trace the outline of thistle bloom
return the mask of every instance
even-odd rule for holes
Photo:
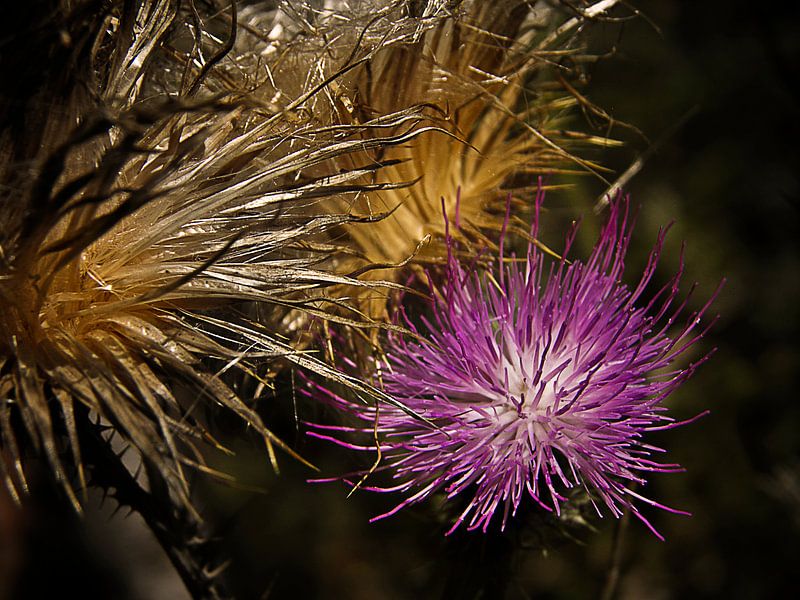
[[[696,329],[707,304],[673,335],[667,334],[687,303],[675,307],[683,261],[677,274],[648,301],[643,298],[656,267],[667,230],[662,228],[640,280],[632,289],[621,281],[632,228],[626,199],[611,204],[609,218],[588,261],[551,260],[532,243],[524,260],[513,260],[491,273],[474,270],[451,253],[440,285],[431,284],[433,319],[422,317],[419,329],[404,315],[405,321],[421,337],[414,339],[392,334],[386,345],[386,360],[378,366],[386,392],[435,424],[435,428],[392,407],[369,408],[326,391],[327,398],[367,422],[363,431],[376,430],[386,467],[400,483],[380,490],[407,493],[406,499],[379,519],[442,491],[450,499],[463,494],[471,497],[450,532],[464,522],[469,530],[487,529],[496,510],[502,510],[502,528],[527,494],[542,507],[559,513],[569,488],[585,488],[599,514],[602,504],[617,518],[627,508],[657,534],[639,510],[637,502],[679,513],[636,492],[648,473],[679,471],[679,465],[655,462],[653,454],[662,451],[642,439],[649,432],[681,425],[665,414],[664,399],[684,382],[708,356],[684,367],[675,361],[705,333]],[[338,437],[345,428],[315,425],[310,434],[351,447],[360,447]],[[532,238],[536,238],[542,194],[538,192]],[[573,230],[566,242],[565,257],[575,236]]]

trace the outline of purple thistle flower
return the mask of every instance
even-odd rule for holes
[[[449,499],[465,493],[473,496],[448,534],[464,522],[469,530],[487,529],[494,513],[502,506],[502,528],[527,494],[542,507],[559,513],[566,489],[585,487],[599,515],[601,503],[617,518],[628,508],[661,538],[636,506],[637,501],[675,513],[688,514],[657,503],[632,489],[644,484],[647,472],[680,472],[680,465],[656,463],[652,455],[663,451],[643,441],[645,433],[683,425],[666,415],[663,400],[692,374],[709,355],[683,368],[675,360],[707,332],[695,330],[714,296],[673,335],[667,335],[689,298],[675,307],[683,266],[682,254],[678,273],[648,301],[641,300],[656,268],[668,227],[662,228],[639,282],[631,289],[621,281],[632,230],[628,201],[619,199],[610,205],[610,216],[587,263],[552,260],[530,243],[526,259],[509,261],[494,274],[466,266],[450,251],[441,286],[430,284],[433,301],[433,320],[422,318],[419,329],[404,315],[405,322],[420,338],[389,334],[385,362],[377,364],[386,392],[436,425],[436,429],[393,406],[370,407],[317,387],[326,400],[366,421],[363,429],[312,424],[309,434],[351,448],[374,450],[336,437],[351,431],[377,432],[385,467],[399,483],[392,487],[368,489],[406,493],[408,497],[378,520],[442,490]],[[538,192],[531,238],[536,238],[543,192]],[[575,227],[567,239],[563,256],[567,255],[576,233]]]

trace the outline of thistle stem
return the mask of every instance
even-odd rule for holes
[[[197,600],[227,600],[231,597],[220,580],[220,569],[213,569],[203,557],[214,557],[213,539],[203,533],[203,524],[195,517],[171,502],[165,485],[150,485],[153,489],[149,492],[144,490],[133,475],[127,470],[111,447],[103,438],[98,425],[92,423],[87,410],[82,409],[76,417],[80,442],[91,474],[91,483],[109,493],[119,504],[128,506],[140,514],[171,562],[192,597]],[[156,469],[148,469],[149,478],[156,476]]]

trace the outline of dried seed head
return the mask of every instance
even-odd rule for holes
[[[432,240],[416,257],[424,262],[444,262],[446,255],[441,200],[460,230],[488,234],[483,240],[490,245],[502,226],[505,194],[511,192],[515,218],[511,228],[523,224],[531,205],[525,202],[538,174],[595,170],[593,165],[575,155],[594,142],[609,145],[614,141],[563,130],[565,118],[577,103],[574,88],[563,80],[569,75],[565,60],[574,53],[563,38],[551,32],[568,17],[564,10],[539,8],[526,2],[506,1],[498,3],[462,2],[444,14],[419,21],[428,25],[415,36],[388,43],[372,51],[337,83],[338,93],[331,96],[335,119],[350,126],[413,107],[422,107],[434,128],[409,138],[405,143],[369,153],[342,157],[337,164],[349,166],[354,156],[362,162],[379,161],[386,165],[379,173],[380,180],[395,186],[365,193],[349,206],[337,200],[329,204],[335,209],[378,219],[368,226],[353,224],[345,228],[356,250],[374,264],[397,264],[409,258],[428,235]],[[371,297],[362,304],[366,313],[375,317],[385,314],[386,299]],[[394,130],[397,136],[411,129],[405,122]],[[380,273],[387,278],[398,278],[399,271]]]
[[[271,434],[249,401],[227,384],[224,374],[234,369],[263,382],[270,361],[281,358],[370,393],[382,394],[297,350],[276,325],[289,307],[325,316],[331,307],[319,290],[332,285],[364,286],[330,268],[329,247],[314,244],[328,228],[346,225],[354,217],[318,208],[319,198],[358,194],[377,164],[331,169],[336,157],[398,142],[377,133],[392,116],[343,130],[323,126],[304,109],[319,90],[304,88],[284,105],[272,105],[231,75],[238,66],[229,56],[238,30],[234,3],[229,14],[197,15],[191,6],[177,11],[174,2],[113,3],[89,19],[83,12],[90,4],[66,12],[71,38],[82,44],[63,48],[70,64],[85,57],[87,68],[58,84],[42,81],[34,101],[27,98],[1,115],[0,132],[6,177],[15,175],[8,165],[29,166],[28,177],[17,177],[0,191],[0,294],[5,308],[0,319],[0,384],[5,400],[0,407],[0,439],[13,464],[0,463],[6,485],[16,497],[27,487],[22,439],[43,453],[77,507],[80,503],[64,467],[63,438],[83,480],[79,427],[92,411],[139,450],[151,474],[163,480],[177,505],[191,508],[184,466],[204,468],[202,445],[213,440],[200,406],[221,407],[234,413],[263,437],[273,462],[276,445],[292,452]],[[43,120],[35,130],[39,144],[15,144],[17,115]],[[414,120],[413,111],[405,111],[396,120]],[[54,108],[42,114],[41,102]]]

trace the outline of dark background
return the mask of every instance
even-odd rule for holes
[[[697,280],[696,309],[725,277],[728,282],[708,315],[721,314],[715,328],[698,346],[695,357],[716,346],[717,354],[668,401],[676,418],[688,418],[708,408],[710,415],[691,425],[652,437],[669,450],[668,459],[686,466],[686,474],[652,476],[648,493],[659,501],[694,513],[688,518],[651,510],[645,512],[667,539],[662,543],[635,521],[621,528],[615,519],[593,520],[597,532],[577,531],[575,541],[547,535],[523,548],[513,536],[457,535],[445,541],[438,511],[430,506],[405,511],[390,520],[370,525],[366,519],[393,506],[393,499],[359,492],[347,500],[344,486],[305,484],[309,471],[285,458],[281,477],[272,476],[263,456],[241,447],[238,461],[229,466],[243,481],[265,488],[266,494],[251,494],[201,482],[201,497],[217,518],[219,531],[235,561],[229,568],[230,580],[242,598],[379,598],[474,597],[483,587],[483,597],[536,598],[600,597],[617,572],[616,596],[622,598],[734,598],[785,597],[800,590],[796,575],[800,549],[800,405],[797,392],[800,287],[798,149],[800,130],[797,89],[800,43],[797,14],[787,3],[640,1],[634,3],[647,17],[595,28],[590,48],[612,53],[587,68],[589,97],[617,119],[636,125],[646,138],[615,126],[610,134],[628,140],[626,148],[598,155],[619,174],[644,153],[648,155],[642,170],[626,188],[641,209],[630,261],[632,274],[642,263],[660,225],[675,219],[659,274],[664,279],[676,269],[680,244],[686,239],[687,284]],[[76,588],[86,597],[178,598],[181,590],[160,552],[134,517],[108,519],[112,507],[90,510],[87,528],[79,528],[69,513],[43,501],[35,513],[49,516],[30,527],[23,576],[14,597],[38,597],[44,590]],[[606,188],[601,181],[583,176],[570,191],[549,196],[545,225],[558,234],[569,220],[583,214],[585,223],[576,255],[588,251],[600,220],[590,209]],[[358,466],[349,455],[296,435],[288,421],[282,433],[330,475]],[[522,515],[517,528],[536,528],[537,515]],[[49,578],[39,576],[42,562],[29,560],[34,555],[47,558]],[[598,134],[608,131],[598,120]]]

